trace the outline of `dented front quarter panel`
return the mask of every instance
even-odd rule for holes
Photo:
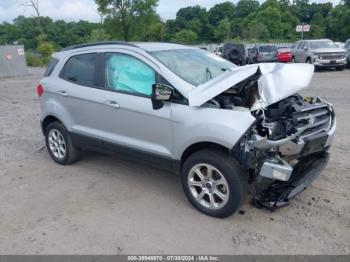
[[[174,142],[173,145],[173,157],[176,159],[180,159],[185,150],[192,145],[199,143],[208,142],[217,144],[230,149],[235,145],[253,124],[256,120],[251,114],[249,110],[227,110],[203,107],[188,107],[188,106],[175,103],[171,105],[172,109],[172,129]]]

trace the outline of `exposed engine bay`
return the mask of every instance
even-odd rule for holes
[[[259,100],[258,83],[259,74],[256,74],[207,102],[204,106],[215,108],[238,110],[250,110],[256,121],[236,145],[232,151],[232,153],[246,169],[250,171],[252,181],[257,181],[260,186],[263,179],[268,180],[269,188],[262,191],[258,190],[255,200],[261,206],[273,209],[287,203],[288,199],[296,195],[295,188],[302,192],[306,187],[305,178],[299,174],[317,162],[320,167],[328,158],[325,153],[330,145],[335,129],[335,117],[333,107],[318,97],[304,97],[298,94],[292,95],[278,102],[256,110],[251,110]],[[308,176],[315,171],[310,168]],[[296,183],[298,177],[304,181]]]

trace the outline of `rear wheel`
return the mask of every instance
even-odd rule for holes
[[[247,176],[239,164],[230,156],[223,152],[211,150],[204,150],[195,153],[186,160],[182,168],[181,177],[182,186],[185,194],[192,205],[200,211],[210,216],[221,218],[228,217],[237,211],[244,202],[247,192]]]
[[[68,132],[64,126],[59,122],[53,122],[48,125],[45,131],[45,135],[46,145],[48,151],[52,159],[57,163],[63,165],[68,165],[74,163],[79,157],[79,151],[73,144],[70,136]]]

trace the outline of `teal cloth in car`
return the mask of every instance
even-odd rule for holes
[[[128,55],[116,54],[111,54],[107,59],[107,80],[109,88],[118,91],[124,91],[128,92],[141,94],[146,95],[151,95],[152,91],[152,86],[155,82],[155,71],[149,67],[149,66],[137,59]]]

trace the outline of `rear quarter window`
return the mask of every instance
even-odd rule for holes
[[[59,60],[55,58],[51,58],[51,59],[47,68],[44,74],[44,77],[46,77],[50,76],[53,71],[58,63],[59,61]]]

